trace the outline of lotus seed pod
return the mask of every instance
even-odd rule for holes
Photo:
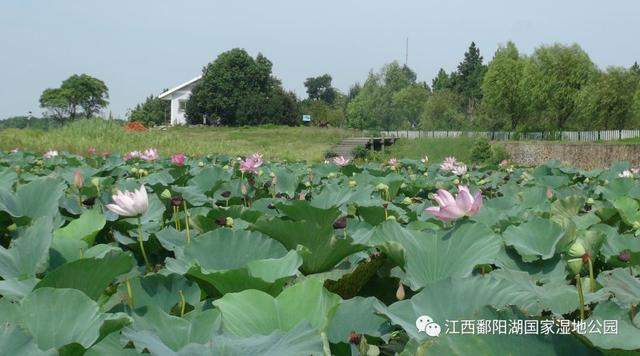
[[[100,179],[97,177],[93,177],[91,180],[91,184],[96,187],[99,187],[100,185]]]
[[[275,173],[274,172],[270,172],[269,175],[271,178],[275,177]]]
[[[138,168],[134,167],[133,166],[130,170],[130,172],[135,174],[138,173]]]
[[[460,184],[459,178],[458,180],[457,178],[452,182],[456,185]]]
[[[396,218],[394,215],[389,215],[386,219],[387,220],[394,220],[395,222]]]
[[[403,184],[402,182],[400,188],[404,189],[405,188],[408,186],[403,182]]]
[[[567,261],[568,266],[571,271],[575,274],[580,274],[581,271],[583,266],[583,262],[581,258],[575,258]]]
[[[425,176],[428,176],[428,172],[424,172],[423,175],[423,176],[427,177]]]
[[[7,231],[10,231],[11,232],[16,230],[17,229],[17,225],[14,223],[12,224],[7,227]]]
[[[348,183],[349,187],[351,187],[352,188],[357,186],[357,185],[356,181],[352,180],[351,179]]]
[[[595,201],[594,200],[593,198],[588,198],[586,202],[588,205],[593,205]]]
[[[171,197],[171,193],[168,189],[164,189],[162,193],[161,192],[161,197],[165,199],[170,199]]]
[[[408,205],[412,204],[412,199],[409,197],[405,197],[403,200],[403,204]]]
[[[305,181],[304,183],[305,187],[310,187],[311,185],[312,184],[308,181]]]
[[[385,184],[384,183],[380,183],[376,186],[376,190],[381,191],[389,190],[388,189],[389,187]]]
[[[394,166],[390,166],[390,169],[393,171],[397,170],[396,169],[396,167]]]
[[[226,226],[231,227],[232,227],[234,222],[232,217],[227,217],[225,223],[226,221]]]
[[[609,184],[609,181],[608,180],[604,180],[603,185],[605,185],[605,186]]]
[[[198,161],[198,166],[200,167],[204,167],[204,162],[200,161],[199,163]]]
[[[586,252],[585,248],[581,242],[577,241],[571,245],[569,252],[569,256],[575,258],[577,258],[583,256]]]
[[[584,182],[587,183],[591,182],[589,181],[591,180],[587,177],[588,178],[585,178]]]
[[[334,172],[330,172],[328,175],[329,178],[334,178],[338,175]]]

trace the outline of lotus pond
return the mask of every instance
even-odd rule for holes
[[[588,172],[551,162],[537,167],[485,166],[462,169],[453,161],[399,160],[388,163],[263,163],[256,155],[240,161],[235,157],[218,156],[165,158],[146,154],[119,156],[49,154],[45,157],[27,152],[0,152],[0,353],[14,355],[132,355],[142,353],[158,355],[412,355],[419,354],[496,355],[606,354],[640,349],[640,317],[637,312],[640,295],[640,203],[640,182],[626,163],[616,163],[611,169]]]

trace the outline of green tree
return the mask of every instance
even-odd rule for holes
[[[631,72],[637,75],[640,75],[640,66],[637,61],[630,67]]]
[[[280,85],[276,85],[273,89],[272,93],[269,99],[266,103],[265,110],[265,123],[277,124],[293,126],[298,125],[301,119],[300,105],[297,97],[295,93],[289,91],[285,91]]]
[[[128,117],[129,121],[141,122],[147,126],[151,126],[162,125],[168,122],[167,118],[170,110],[170,101],[161,99],[153,95],[148,96],[145,101],[146,102],[137,104],[129,113]]]
[[[381,128],[387,130],[398,128],[403,124],[402,119],[398,117],[393,104],[393,98],[396,93],[409,86],[416,84],[416,74],[409,68],[394,61],[384,66],[380,72],[376,73],[370,73],[368,78],[354,99],[349,102],[346,112],[347,122],[350,127],[365,129],[370,129]]]
[[[633,106],[634,102],[634,95],[638,88],[638,77],[630,70],[620,67],[609,67],[606,72],[600,74],[581,89],[576,100],[576,119],[571,126],[578,129],[584,128],[597,129],[618,129],[635,128],[638,122],[634,120]]]
[[[469,126],[467,122],[466,117],[460,104],[462,102],[460,94],[449,90],[435,92],[430,96],[425,105],[421,118],[421,128],[429,130],[437,129],[442,130],[454,130],[466,128]]]
[[[440,69],[436,77],[432,81],[432,86],[433,92],[448,90],[454,89],[453,88],[451,78],[443,68],[440,68]]]
[[[490,63],[484,76],[482,87],[483,97],[482,104],[488,119],[486,123],[487,128],[494,130],[507,128],[512,130],[516,128],[525,115],[526,103],[523,97],[522,90],[522,84],[525,62],[521,57],[514,43],[509,42],[504,46],[499,47]]]
[[[304,83],[309,100],[321,100],[329,105],[333,104],[338,94],[338,91],[332,87],[332,78],[329,74],[325,74],[320,76],[307,78]]]
[[[528,100],[528,108],[531,121],[529,127],[548,129],[552,128],[561,129],[565,128],[575,116],[576,100],[578,94],[584,85],[597,75],[597,69],[587,54],[576,44],[568,46],[559,44],[538,47],[525,65],[523,83],[523,94]]]
[[[482,98],[482,85],[484,74],[487,68],[483,64],[483,58],[480,54],[480,50],[476,46],[475,42],[472,42],[467,52],[465,52],[463,61],[458,66],[457,71],[453,74],[451,79],[453,88],[463,97],[466,102],[468,112],[472,114]]]
[[[266,115],[265,109],[274,92],[280,85],[279,81],[271,75],[272,69],[272,64],[267,58],[259,53],[254,60],[245,50],[237,48],[221,54],[203,69],[203,77],[193,89],[192,94],[186,105],[186,113],[188,121],[194,123],[201,123],[203,116],[209,117],[209,122],[215,122],[225,125],[245,125],[256,124],[271,121]]]
[[[98,112],[108,104],[108,89],[105,83],[98,79],[85,74],[73,75],[64,81],[59,88],[51,88],[44,90],[40,98],[40,105],[51,113],[57,120],[75,119],[80,112],[86,117],[91,117]]]
[[[393,96],[392,100],[396,115],[402,122],[406,122],[413,128],[418,127],[420,123],[420,118],[430,94],[425,85],[412,84],[396,92]]]

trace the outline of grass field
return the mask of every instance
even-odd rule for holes
[[[395,144],[387,148],[384,153],[381,152],[374,157],[378,159],[387,159],[391,157],[413,159],[419,159],[427,155],[432,162],[439,162],[443,161],[445,157],[454,156],[459,160],[464,161],[469,161],[474,142],[474,138],[462,137],[457,138],[433,138],[403,139],[397,140]]]
[[[223,128],[218,127],[172,128],[165,130],[152,130],[145,132],[126,132],[118,122],[95,119],[75,122],[61,128],[45,131],[26,129],[8,129],[0,131],[0,150],[10,150],[16,148],[41,152],[52,149],[74,153],[85,153],[89,147],[95,147],[98,152],[107,151],[121,154],[134,150],[140,150],[151,147],[157,148],[162,156],[182,152],[191,155],[219,154],[244,155],[260,151],[267,159],[297,161],[302,160],[315,161],[322,160],[326,151],[345,137],[357,135],[356,131],[333,128],[271,126]]]

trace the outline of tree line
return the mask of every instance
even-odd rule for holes
[[[367,129],[478,130],[510,130],[527,131],[624,129],[640,127],[640,66],[636,63],[628,68],[620,67],[598,68],[579,45],[552,44],[539,46],[529,55],[521,53],[513,42],[500,46],[486,64],[478,46],[472,42],[454,71],[440,70],[431,82],[418,81],[416,71],[395,61],[387,64],[377,71],[371,71],[362,84],[356,83],[345,93],[332,86],[332,75],[326,74],[305,79],[306,98],[300,99],[294,93],[283,88],[281,81],[272,74],[272,62],[260,53],[253,57],[244,50],[237,48],[223,53],[203,68],[203,77],[194,88],[185,108],[189,123],[200,124],[205,117],[207,124],[234,126],[268,124],[299,125],[303,114],[311,115],[313,124]],[[49,116],[62,121],[82,116],[92,116],[107,104],[108,90],[102,81],[84,74],[71,76],[58,88],[44,90],[40,100],[41,106],[46,109]],[[129,111],[127,119],[153,125],[166,124],[168,120],[169,102],[152,95]]]

